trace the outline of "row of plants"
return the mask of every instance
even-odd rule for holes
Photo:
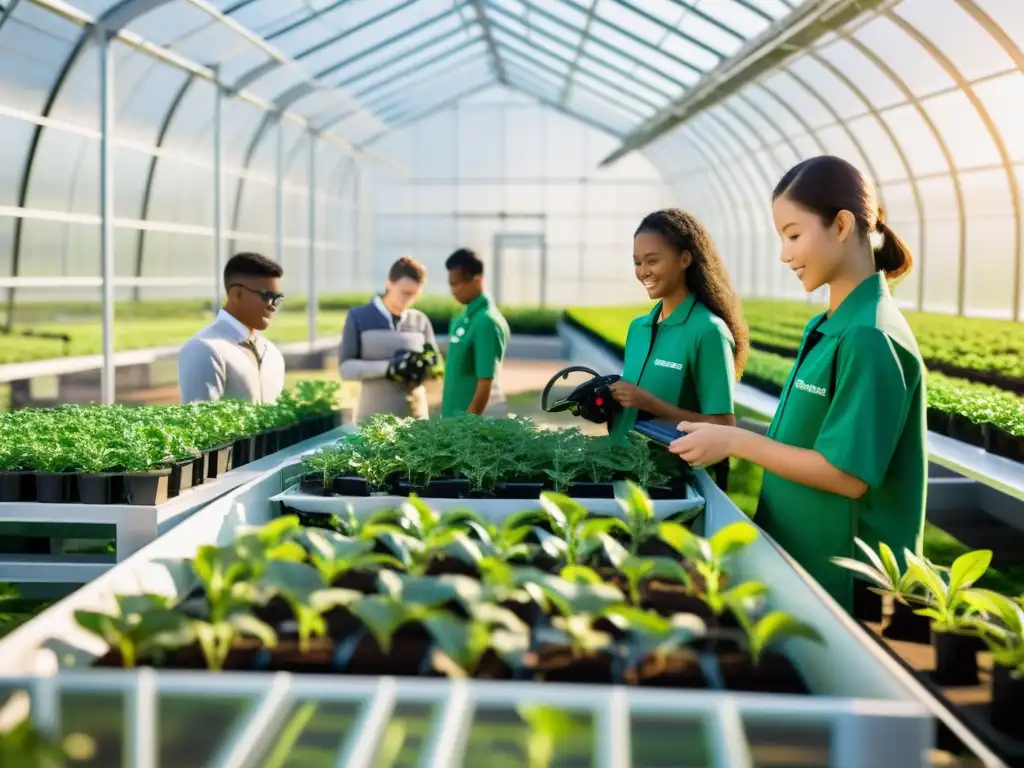
[[[971,381],[990,384],[1019,393],[1024,393],[1024,327],[1018,322],[980,318],[968,318],[930,313],[907,311],[905,315],[915,335],[922,355],[931,370]],[[797,302],[748,300],[744,302],[744,312],[750,327],[752,344],[768,351],[795,354],[807,322],[822,310],[820,306]]]
[[[952,377],[930,370],[927,378],[928,428],[932,431],[983,448],[989,452],[1016,461],[1024,461],[1024,397],[992,386]],[[756,349],[751,349],[742,382],[775,397],[780,395],[794,363],[794,357]],[[580,310],[574,310],[569,318],[575,326],[595,335],[621,354],[625,333],[625,325],[621,330],[605,316],[597,317]],[[796,331],[798,345],[800,331]]]
[[[808,694],[801,675],[778,647],[794,636],[821,643],[819,632],[789,614],[765,609],[769,585],[755,581],[737,583],[729,577],[729,561],[757,539],[757,529],[748,523],[734,523],[704,539],[679,522],[657,522],[650,497],[632,482],[615,485],[624,518],[592,516],[579,502],[563,494],[544,492],[536,509],[514,513],[496,525],[467,507],[438,514],[413,494],[396,509],[382,509],[365,518],[310,517],[317,527],[304,526],[297,515],[286,515],[258,528],[244,530],[229,546],[203,546],[180,566],[193,585],[181,599],[152,594],[118,596],[116,612],[77,611],[76,622],[111,646],[95,666],[261,670],[368,675],[440,676],[662,686]]]
[[[850,570],[860,579],[869,583],[869,593],[891,599],[892,611],[880,633],[885,638],[922,644],[932,644],[935,662],[927,678],[939,688],[979,686],[978,651],[988,650],[992,655],[993,667],[990,685],[986,693],[989,702],[987,720],[964,708],[964,714],[977,720],[985,730],[993,729],[1016,740],[1015,754],[1024,759],[1024,649],[1024,595],[1012,597],[974,585],[985,574],[992,561],[992,550],[976,550],[962,554],[948,567],[939,566],[904,549],[906,567],[901,569],[891,549],[882,542],[877,552],[859,538],[856,543],[864,559],[832,558],[835,564]],[[881,621],[883,611],[880,598],[859,617],[869,621]]]
[[[300,491],[322,495],[361,496],[380,494],[407,496],[412,493],[431,498],[486,497],[536,499],[545,489],[585,498],[612,498],[614,481],[625,479],[635,480],[657,498],[685,498],[687,481],[692,477],[684,463],[662,450],[652,449],[649,442],[636,434],[621,442],[587,436],[577,429],[555,430],[541,429],[529,418],[488,419],[471,414],[447,419],[420,420],[379,413],[361,422],[359,430],[304,458]]]
[[[0,415],[0,502],[20,502],[155,505],[236,468],[331,429],[340,424],[338,381],[299,381],[295,387],[284,391],[275,404],[256,404],[232,400],[166,406],[66,405],[50,409],[26,409]]]

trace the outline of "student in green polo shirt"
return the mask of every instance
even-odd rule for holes
[[[767,437],[730,427],[681,422],[678,429],[689,434],[673,442],[671,450],[698,467],[732,455],[757,463],[766,469],[755,521],[848,611],[853,609],[852,573],[829,562],[834,556],[855,557],[855,536],[875,548],[884,541],[904,567],[904,549],[920,555],[927,483],[925,370],[913,334],[891,296],[888,283],[907,274],[913,258],[904,242],[886,225],[872,185],[855,167],[837,157],[821,156],[797,164],[780,181],[773,195],[773,221],[782,241],[782,261],[792,269],[808,293],[828,284],[830,309],[809,321]]]
[[[479,415],[499,415],[506,403],[500,384],[500,373],[510,334],[507,322],[484,289],[483,280],[484,264],[472,250],[464,248],[454,252],[446,261],[452,296],[466,308],[451,322],[442,397],[441,416],[446,417],[468,412]]]
[[[693,216],[677,208],[653,212],[643,219],[634,235],[633,263],[636,279],[644,286],[649,297],[658,301],[650,312],[632,321],[625,344],[622,379],[611,387],[613,396],[625,408],[610,426],[610,434],[617,439],[629,433],[637,419],[653,418],[677,421],[702,421],[726,425],[734,424],[733,386],[744,366],[748,350],[747,332],[739,301],[732,288],[727,271],[707,231]]]

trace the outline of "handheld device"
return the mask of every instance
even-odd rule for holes
[[[633,430],[643,436],[655,443],[667,448],[674,440],[687,434],[678,430],[674,423],[668,421],[653,419],[639,421],[634,425]]]
[[[618,374],[602,375],[587,366],[570,366],[556,373],[548,382],[541,395],[541,409],[548,413],[568,411],[573,415],[598,424],[609,423],[623,408],[612,396],[610,386],[622,378]],[[582,383],[565,397],[550,404],[548,400],[551,389],[559,379],[565,379],[573,372],[589,373],[592,378]]]

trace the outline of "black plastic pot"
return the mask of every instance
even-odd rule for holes
[[[73,482],[77,473],[51,473],[37,472],[35,477],[37,501],[41,503],[69,503],[72,499],[72,493],[75,486]]]
[[[977,654],[978,648],[978,638],[974,636],[941,632],[932,632],[932,644],[935,650],[935,669],[932,676],[934,681],[941,686],[968,686],[977,684],[978,680]]]
[[[591,482],[573,482],[568,489],[568,495],[573,498],[599,499],[605,499],[614,498],[614,484],[609,482],[603,482],[599,483]]]
[[[1024,439],[1011,434],[1000,428],[990,424],[986,424],[982,426],[986,451],[1014,461],[1024,461]]]
[[[232,446],[232,468],[238,468],[249,463],[253,460],[255,445],[255,437],[245,437],[235,441]]]
[[[913,613],[917,606],[912,604],[909,606],[894,600],[892,613],[888,624],[882,633],[883,637],[894,640],[899,640],[924,644],[931,641],[930,618]]]
[[[1012,677],[1010,668],[994,664],[992,675],[990,714],[990,721],[993,727],[1016,738],[1021,738],[1021,727],[1024,722],[1024,677],[1016,678]]]
[[[500,498],[511,499],[524,499],[535,500],[539,498],[544,489],[544,482],[508,482],[506,483],[499,483],[494,487],[495,495]]]
[[[281,450],[280,443],[281,432],[278,428],[264,433],[263,438],[263,443],[262,458],[271,455]]]
[[[359,477],[338,477],[333,480],[331,487],[331,491],[334,495],[341,496],[353,496],[364,497],[370,495],[370,486],[366,479]]]
[[[171,471],[170,467],[163,469],[140,473],[127,473],[123,476],[125,503],[132,505],[147,506],[156,506],[165,502],[168,498],[169,479]]]
[[[78,496],[81,502],[85,504],[103,505],[115,503],[120,497],[120,483],[114,480],[120,480],[120,476],[109,473],[97,473],[93,474],[82,474],[77,477]],[[117,494],[114,489],[115,484],[117,488]]]
[[[853,617],[861,621],[870,622],[881,622],[883,615],[883,603],[881,595],[870,591],[866,583],[855,578],[853,588]]]
[[[35,473],[31,471],[14,471],[10,472],[0,472],[0,502],[30,502],[36,500],[36,492]]]
[[[231,460],[233,449],[233,444],[229,444],[213,449],[207,453],[207,479],[215,479],[226,474],[231,466]]]
[[[204,452],[192,462],[192,487],[196,487],[204,484],[207,476],[208,456]]]
[[[187,460],[175,464],[171,468],[168,484],[168,497],[171,498],[177,497],[180,493],[190,489],[193,485],[193,478],[194,460]]]
[[[949,413],[929,406],[926,417],[928,430],[943,435],[947,434],[949,425],[950,417]]]
[[[979,447],[984,447],[984,438],[981,425],[975,423],[963,415],[957,414],[951,414],[948,429],[948,436],[954,439]]]
[[[424,486],[416,486],[404,481],[398,482],[396,486],[396,495],[407,496],[412,492],[424,498],[446,498],[450,499],[461,498],[469,498],[471,494],[469,480],[464,478],[432,480]]]

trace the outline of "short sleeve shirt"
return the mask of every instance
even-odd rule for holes
[[[730,414],[734,412],[733,393],[735,378],[733,337],[725,323],[691,295],[661,322],[657,322],[662,306],[660,300],[651,312],[633,321],[628,331],[624,351],[623,380],[635,384],[658,398],[682,409],[708,415]],[[610,434],[617,437],[623,436],[631,430],[637,419],[637,409],[626,409],[613,423]]]
[[[476,390],[478,380],[495,378],[504,359],[510,335],[508,324],[487,294],[482,294],[467,305],[463,311],[451,322],[449,344],[446,360],[441,411],[443,417],[456,415],[467,412]]]
[[[920,555],[924,521],[927,480],[925,369],[912,332],[893,301],[882,273],[877,273],[861,283],[830,316],[820,314],[807,324],[796,362],[785,385],[768,436],[784,444],[817,451],[833,466],[864,481],[869,489],[857,500],[803,486],[766,471],[755,521],[848,611],[852,609],[852,573],[831,563],[831,557],[858,557],[855,536],[876,550],[880,541],[889,544],[903,568],[905,549]]]

